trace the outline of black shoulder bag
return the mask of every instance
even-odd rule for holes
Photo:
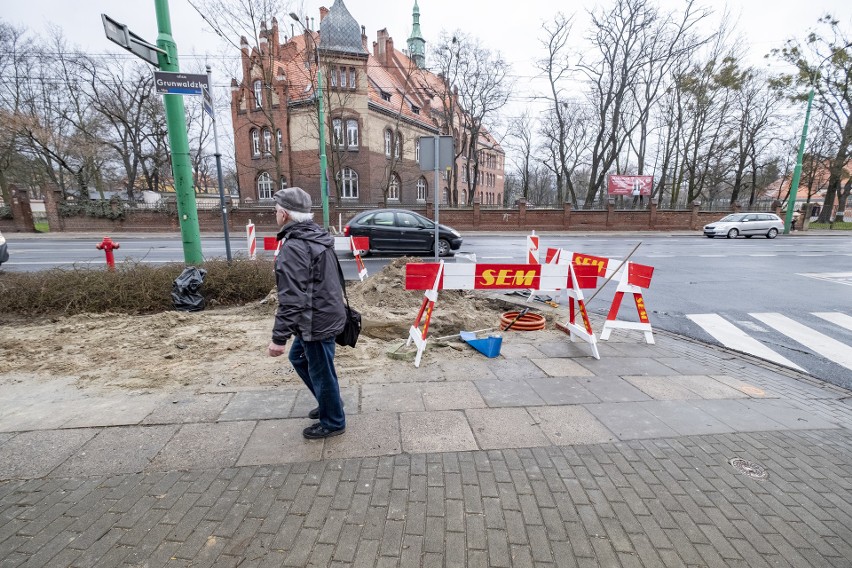
[[[343,330],[336,336],[335,341],[338,345],[344,346],[355,347],[361,330],[362,319],[360,313],[354,309],[350,307],[346,290],[346,284],[340,263],[335,254],[340,279],[346,301],[346,320]]]

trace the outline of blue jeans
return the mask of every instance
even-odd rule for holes
[[[321,341],[305,341],[295,336],[289,354],[289,359],[295,370],[317,400],[319,408],[319,418],[321,425],[330,430],[337,430],[345,427],[345,417],[340,396],[338,380],[334,365],[334,358],[336,345],[334,337]]]

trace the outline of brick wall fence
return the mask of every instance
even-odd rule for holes
[[[637,210],[616,209],[612,203],[604,210],[576,210],[566,203],[563,209],[529,209],[522,201],[517,208],[507,209],[482,208],[478,203],[468,208],[440,208],[440,222],[461,231],[586,231],[631,230],[661,231],[674,230],[700,230],[704,225],[721,218],[723,211],[700,211],[697,203],[689,210],[677,210],[659,209],[652,200],[647,209]],[[135,210],[127,212],[124,219],[113,220],[86,216],[61,217],[47,213],[51,232],[101,232],[105,234],[125,232],[179,232],[177,214],[154,211]],[[244,231],[249,219],[255,224],[257,233],[271,234],[277,231],[273,206],[259,207],[242,206],[229,211],[229,230]],[[198,210],[200,231],[206,232],[223,230],[221,211],[215,210]],[[329,210],[330,225],[337,227],[368,207],[350,207],[331,204]],[[0,231],[17,232],[29,230],[19,222],[1,219]],[[405,207],[434,219],[432,203]],[[315,220],[321,221],[322,213],[320,208],[315,208]]]

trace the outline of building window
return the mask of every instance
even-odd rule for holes
[[[388,189],[388,199],[395,200],[399,201],[400,197],[400,186],[401,184],[399,176],[395,172],[391,174],[391,178],[390,183]]]
[[[286,189],[288,186],[288,184],[285,176],[281,176],[280,179],[280,189]]]
[[[257,80],[253,82],[253,87],[255,102],[255,109],[259,109],[262,108],[262,89],[263,91],[262,81]]]
[[[415,139],[415,161],[419,162],[420,158],[420,138],[416,138],[418,139]]]
[[[341,193],[341,197],[344,198],[354,199],[358,198],[358,174],[350,168],[344,168],[339,175]]]
[[[332,73],[329,73],[330,85],[333,89],[337,87],[337,76],[336,69],[332,69]]]
[[[257,192],[259,200],[265,200],[272,199],[273,191],[273,182],[268,172],[262,172],[257,179]]]
[[[340,87],[343,88],[347,88],[347,68],[345,67],[341,67],[339,68],[340,78]]]
[[[356,71],[354,67],[350,67],[349,69],[350,81],[350,88],[352,89],[356,89],[357,87],[356,76]]]
[[[391,130],[386,129],[384,133],[384,146],[385,156],[390,159],[391,155],[392,142],[393,136]]]
[[[358,121],[354,119],[349,119],[346,124],[347,126],[347,145],[350,150],[358,148],[359,144],[359,136]]]
[[[282,131],[278,128],[276,132],[277,148],[278,152],[284,151],[283,150],[283,142]]]
[[[400,159],[402,155],[402,138],[401,133],[397,131],[394,142],[394,156],[396,159]]]
[[[343,142],[342,131],[342,120],[338,118],[332,120],[332,142],[333,146],[338,147],[342,146]]]
[[[417,201],[426,201],[428,192],[428,187],[425,178],[421,176],[417,182]]]
[[[467,202],[467,192],[466,190],[462,190],[461,195],[460,204],[466,204]]]
[[[272,154],[272,133],[268,128],[264,128],[263,131],[264,152],[267,156]]]
[[[260,155],[260,141],[259,134],[257,129],[251,129],[250,134],[252,152],[252,156],[256,157]]]
[[[390,102],[391,100],[391,94],[383,91],[381,91],[381,98],[385,101]]]

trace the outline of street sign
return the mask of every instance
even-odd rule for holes
[[[454,149],[454,141],[452,136],[438,136],[438,164],[435,163],[435,136],[422,136],[419,138],[420,148],[419,164],[421,171],[444,170],[452,167],[455,158]]]
[[[155,87],[157,94],[202,95],[207,86],[208,80],[206,74],[191,74],[176,72],[154,71]]]
[[[122,24],[112,19],[105,14],[102,14],[102,20],[106,36],[110,40],[144,60],[150,63],[156,67],[159,67],[158,54],[164,54],[168,59],[168,53],[143,39],[129,30],[127,25]]]
[[[211,94],[211,86],[209,83],[209,76],[208,79],[208,83],[203,87],[202,102],[203,110],[209,115],[211,119],[215,121],[214,109]]]

